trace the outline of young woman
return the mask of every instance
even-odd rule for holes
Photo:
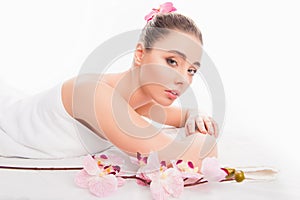
[[[135,156],[137,152],[148,155],[151,151],[157,151],[161,160],[180,159],[191,160],[200,165],[202,159],[206,156],[217,156],[217,151],[215,143],[204,151],[204,143],[207,137],[214,138],[218,136],[217,124],[212,118],[203,114],[196,109],[188,109],[171,106],[173,102],[183,94],[192,82],[194,74],[199,70],[202,51],[202,36],[200,31],[192,20],[185,16],[172,12],[166,13],[158,12],[149,19],[142,31],[134,53],[132,66],[127,71],[111,74],[83,74],[66,81],[51,89],[33,96],[10,101],[2,100],[2,106],[0,114],[0,155],[33,158],[61,158],[101,152],[114,145],[129,155]],[[143,117],[151,119],[160,123],[180,128],[185,127],[186,137],[182,139],[175,139],[158,127],[153,125]]]

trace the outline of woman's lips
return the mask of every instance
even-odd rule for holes
[[[175,90],[165,90],[166,93],[168,97],[174,100],[175,99],[179,96],[179,92]]]

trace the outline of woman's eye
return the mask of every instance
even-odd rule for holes
[[[175,59],[167,58],[166,60],[168,64],[173,65],[171,66],[176,66],[177,65],[177,61],[173,60]]]
[[[192,76],[197,73],[197,70],[193,69],[188,69],[187,71],[191,74],[189,75],[193,75]]]

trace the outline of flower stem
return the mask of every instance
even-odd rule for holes
[[[197,180],[193,183],[184,184],[184,187],[187,187],[201,184],[208,182],[209,181],[200,181],[204,179],[202,178],[201,178]]]
[[[143,182],[148,185],[150,185],[151,182],[148,182],[148,181],[136,176],[137,175],[134,175],[130,176],[118,176],[125,179],[137,179]]]

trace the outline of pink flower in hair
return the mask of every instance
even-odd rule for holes
[[[144,19],[148,22],[148,21],[152,20],[155,15],[159,13],[166,13],[173,12],[177,10],[174,6],[173,8],[173,3],[171,2],[167,2],[165,3],[160,5],[160,7],[158,9],[154,8],[152,10],[149,14],[146,15]]]

